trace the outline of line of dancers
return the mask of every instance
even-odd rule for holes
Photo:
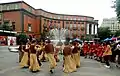
[[[83,49],[85,58],[89,57],[90,59],[94,59],[103,63],[104,61],[106,63],[105,67],[108,68],[110,68],[110,63],[109,63],[111,55],[112,55],[111,47],[110,46],[110,42],[106,41],[108,42],[100,43],[95,42],[87,43],[89,42],[84,42]]]
[[[50,65],[49,66],[49,70],[52,74],[53,73],[55,68],[56,68],[57,64],[57,62],[61,61],[59,59],[59,51],[60,49],[54,47],[50,40],[49,39],[45,42],[37,42],[34,40],[30,42],[26,43],[26,45],[20,45],[19,52],[19,57],[20,67],[23,68],[29,68],[29,70],[33,72],[37,72],[41,70],[40,69],[42,65],[41,61],[42,61],[43,58],[48,61]],[[71,44],[68,42],[63,43],[65,44],[63,50],[62,48],[63,52],[63,72],[67,73],[72,72],[74,72],[78,70],[76,69],[80,67],[80,47],[78,42],[74,42]]]

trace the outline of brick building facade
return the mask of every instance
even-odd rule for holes
[[[69,37],[70,36],[71,36],[70,34],[77,34],[81,39],[81,36],[86,36],[87,34],[90,35],[95,35],[97,34],[98,24],[98,20],[94,20],[94,18],[93,17],[78,15],[73,15],[59,14],[53,13],[40,9],[36,9],[31,6],[23,1],[16,1],[18,2],[2,3],[0,5],[0,24],[4,23],[9,25],[15,28],[13,28],[16,32],[20,33],[23,32],[27,34],[35,34],[36,36],[40,36],[40,33],[44,31],[43,30],[44,26],[47,26],[49,28],[51,26],[59,28],[64,28],[69,29]]]

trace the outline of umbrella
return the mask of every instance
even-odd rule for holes
[[[113,40],[111,38],[108,38],[104,39],[104,41],[108,41]]]
[[[116,37],[112,37],[111,40],[116,40],[117,38]]]
[[[82,43],[82,40],[81,40],[77,38],[72,40],[74,41],[73,42],[75,41],[81,43]]]

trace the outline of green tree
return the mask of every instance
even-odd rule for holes
[[[41,34],[41,39],[44,41],[48,36],[49,38],[50,33],[49,35],[49,31],[47,27],[44,27],[43,32]]]
[[[26,34],[22,33],[18,35],[17,38],[17,43],[19,44],[23,43],[21,44],[26,44],[27,42],[28,36]]]
[[[115,9],[117,16],[119,23],[120,21],[120,0],[111,1],[113,2],[113,4],[112,8],[116,8]]]
[[[120,36],[120,30],[119,30],[115,32],[115,36]]]
[[[109,27],[100,27],[98,30],[98,37],[103,40],[104,39],[110,37],[111,34],[112,36],[111,30],[110,32]]]

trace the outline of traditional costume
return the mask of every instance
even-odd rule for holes
[[[31,44],[30,49],[30,65],[29,69],[33,72],[41,71],[40,70],[40,66],[39,66],[36,54],[36,51],[35,44]]]
[[[42,50],[41,59],[39,59],[43,62],[49,61],[48,60],[48,58],[46,53],[45,52],[45,44],[43,43],[42,42],[41,49],[42,47],[41,52]]]
[[[76,65],[72,57],[71,58],[72,52],[71,47],[68,45],[64,47],[63,52],[64,57],[64,61],[63,65],[64,65],[63,71],[67,73],[69,72],[73,72],[76,71]]]
[[[110,68],[110,62],[109,64],[110,57],[112,54],[111,48],[109,44],[108,44],[103,54],[104,59],[106,64],[105,66],[106,68]]]
[[[85,58],[87,58],[87,54],[89,50],[89,47],[87,43],[84,43],[83,48],[83,50]]]
[[[39,46],[41,45],[36,45],[37,51],[37,59],[40,67],[42,65],[40,61],[39,57],[42,53],[41,49],[43,49]]]
[[[99,59],[102,63],[102,61],[103,50],[103,46],[101,45],[99,45],[97,53],[98,61]]]
[[[23,46],[21,45],[20,44],[18,51],[19,49],[19,64],[21,62],[24,52],[21,50],[23,50]]]
[[[96,49],[95,48],[95,44],[91,43],[89,49],[90,58],[92,59],[94,55],[94,53]]]
[[[47,56],[50,63],[50,72],[53,73],[53,68],[54,70],[57,65],[56,61],[54,57],[54,48],[53,44],[50,43],[50,41],[47,41],[47,44],[45,46],[45,52]]]
[[[24,67],[28,67],[29,66],[28,63],[28,54],[30,46],[28,45],[27,45],[23,46],[23,48],[24,54],[20,63],[20,67],[23,68]]]
[[[60,47],[55,47],[54,58],[55,56],[56,62],[57,62],[61,61],[59,59],[59,53]]]
[[[78,53],[78,48],[77,43],[74,43],[74,47],[72,51],[72,57],[74,60],[76,64],[76,67],[80,67],[80,61],[79,57],[80,57]]]

